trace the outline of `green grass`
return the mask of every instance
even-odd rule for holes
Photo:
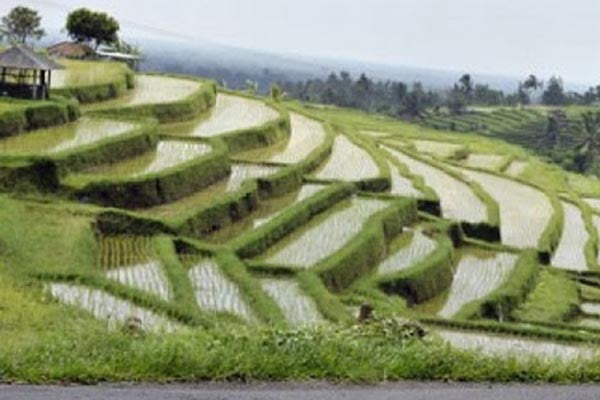
[[[58,63],[62,65],[65,69],[52,72],[52,87],[60,89],[66,88],[90,86],[105,84],[115,82],[121,80],[129,69],[126,65],[115,62],[91,61],[83,61],[64,59],[58,59]]]
[[[0,114],[5,112],[10,111],[17,109],[19,109],[25,106],[25,104],[21,104],[14,102],[7,102],[3,100],[0,100]]]
[[[513,316],[519,320],[527,321],[548,322],[561,322],[571,317],[576,313],[579,302],[579,292],[576,283],[560,272],[545,270],[541,272],[536,285],[523,304],[513,312]]]
[[[260,380],[295,381],[320,380],[366,382],[413,379],[436,380],[468,380],[502,382],[596,382],[600,380],[600,371],[597,361],[552,363],[535,360],[530,361],[502,360],[470,352],[456,351],[434,339],[423,342],[385,334],[383,328],[365,327],[357,329],[335,328],[307,329],[295,331],[284,331],[272,329],[241,328],[234,331],[224,329],[199,331],[167,336],[145,335],[137,337],[118,332],[106,333],[87,323],[72,323],[66,328],[56,331],[41,332],[28,340],[26,345],[18,346],[3,341],[0,345],[0,370],[4,380],[23,380],[31,382],[80,382],[91,383],[109,380],[148,381],[185,381],[212,380],[247,381]]]
[[[91,224],[94,218],[84,215],[74,216],[67,210],[48,206],[41,204],[10,199],[4,196],[0,196],[0,232],[1,262],[8,267],[7,271],[16,276],[25,276],[40,273],[66,273],[90,271],[94,268],[96,260],[96,244]]]

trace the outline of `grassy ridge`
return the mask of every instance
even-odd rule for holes
[[[227,150],[220,141],[208,141],[212,149],[209,153],[176,166],[154,173],[144,174],[138,177],[112,177],[77,175],[68,178],[65,182],[66,187],[72,191],[74,197],[107,206],[126,208],[138,208],[149,207],[174,201],[208,186],[231,173]]]
[[[76,99],[81,103],[90,103],[109,100],[122,96],[128,90],[133,88],[135,83],[133,71],[125,64],[115,62],[81,61],[61,59],[59,63],[68,69],[59,72],[66,74],[60,87],[55,87],[51,90],[55,94]]]
[[[76,120],[80,114],[79,105],[75,102],[67,100],[59,96],[53,96],[50,100],[42,101],[33,101],[10,99],[0,99],[0,138],[15,135],[27,131],[64,124],[68,122]]]
[[[559,322],[567,320],[578,312],[579,296],[579,290],[576,283],[569,279],[564,273],[557,271],[543,270],[536,285],[527,298],[513,313],[514,318],[525,321],[548,322]]]

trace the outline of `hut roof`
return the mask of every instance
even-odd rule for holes
[[[96,54],[101,57],[111,58],[117,60],[123,60],[128,61],[141,60],[141,57],[133,54],[119,52],[101,51],[97,51]]]
[[[63,67],[46,56],[42,54],[35,53],[32,49],[24,45],[17,45],[12,47],[0,54],[0,67],[25,69],[50,70],[63,69]]]
[[[94,50],[88,45],[84,43],[75,42],[71,42],[65,41],[66,42],[61,42],[48,47],[46,49],[49,55],[55,57],[61,57],[81,59],[89,56],[93,54]]]

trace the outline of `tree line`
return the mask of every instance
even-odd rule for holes
[[[86,8],[78,8],[68,14],[65,25],[65,29],[69,37],[77,42],[88,44],[96,50],[103,45],[110,46],[112,50],[133,53],[139,53],[138,49],[119,38],[120,24],[115,18],[103,12],[92,11]],[[11,44],[26,44],[32,41],[39,40],[45,35],[45,31],[42,27],[42,18],[37,10],[22,6],[17,6],[0,19],[0,42],[5,42]]]
[[[545,105],[563,106],[570,105],[589,105],[600,101],[600,85],[589,88],[584,94],[565,90],[562,78],[552,76],[546,84],[532,74],[520,83],[514,92],[510,93],[491,88],[489,85],[475,82],[470,74],[463,74],[450,89],[438,91],[426,90],[421,82],[410,84],[398,81],[375,81],[363,73],[356,80],[347,72],[343,71],[339,73],[332,73],[325,79],[314,79],[298,82],[285,82],[279,83],[287,96],[303,101],[355,108],[370,112],[376,112],[398,117],[416,118],[428,109],[439,110],[444,107],[450,114],[457,115],[467,112],[469,106],[506,106],[527,105],[535,101]],[[540,92],[539,99],[533,97]]]

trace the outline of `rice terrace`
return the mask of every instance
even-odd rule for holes
[[[443,94],[421,91],[423,106],[414,113],[410,100],[421,89],[408,85],[405,99],[386,107],[373,107],[384,87],[362,75],[353,87],[370,82],[372,105],[335,101],[334,83],[343,86],[344,78],[315,81],[306,87],[281,80],[262,92],[253,81],[238,87],[197,73],[140,70],[137,57],[123,57],[124,50],[78,58],[6,39],[0,52],[0,349],[0,382],[215,381],[302,381],[371,382],[415,379],[508,382],[600,382],[600,152],[600,88],[588,104],[579,93],[559,104],[540,102],[522,100],[539,89],[533,75],[518,95],[504,94],[498,102],[478,103],[468,74]],[[86,42],[73,35],[75,45]]]

